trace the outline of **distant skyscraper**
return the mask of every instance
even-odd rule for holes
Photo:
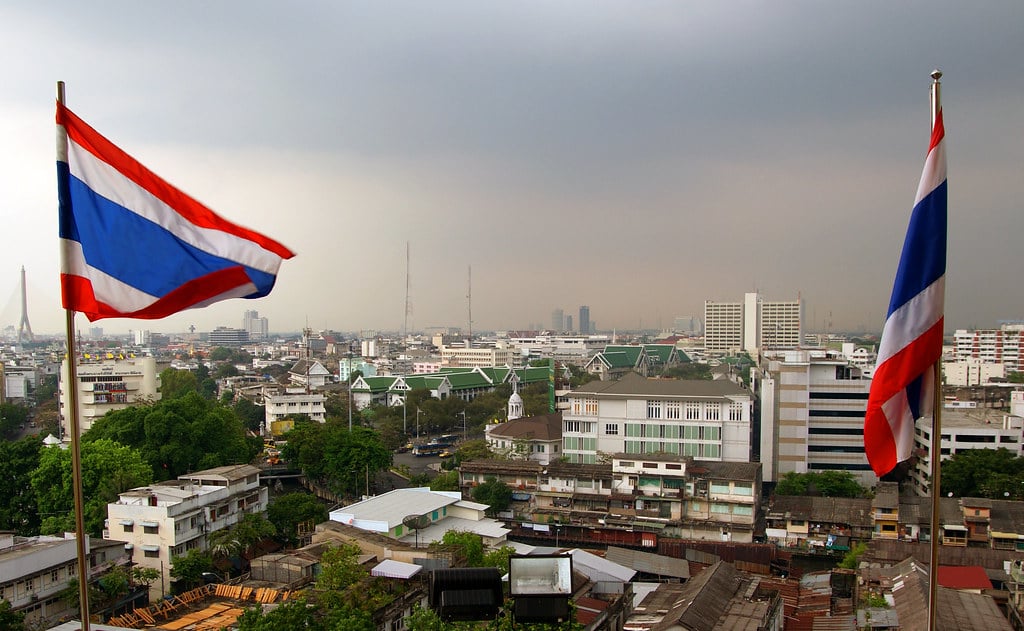
[[[561,332],[565,329],[564,313],[562,309],[553,309],[551,317],[551,326],[552,332],[557,333]]]
[[[571,332],[575,329],[573,327],[574,323],[573,320],[573,316],[571,314],[565,316],[565,332]]]
[[[755,352],[760,348],[775,350],[800,348],[802,333],[802,303],[800,298],[794,301],[765,301],[756,293],[746,293],[742,302],[723,302],[705,301],[704,325],[705,329],[705,349],[711,351],[734,352],[738,351]]]
[[[579,307],[579,333],[586,335],[591,333],[590,313],[589,306],[584,305]]]
[[[269,325],[267,317],[260,317],[257,311],[253,310],[246,310],[243,316],[243,325],[242,329],[248,333],[248,339],[251,341],[264,340],[269,336]]]

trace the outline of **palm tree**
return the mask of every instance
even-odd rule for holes
[[[215,565],[218,569],[223,565],[217,562],[228,559],[238,554],[243,550],[243,546],[237,535],[234,528],[226,528],[212,531],[207,537],[208,548]],[[226,571],[230,576],[230,566]]]

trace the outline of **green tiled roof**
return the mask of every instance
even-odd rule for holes
[[[550,368],[545,365],[540,367],[531,367],[516,369],[515,371],[520,380],[520,384],[525,384],[541,382],[546,382],[549,378]]]
[[[615,351],[609,352],[607,350],[599,354],[599,358],[608,368],[613,369],[623,368],[627,369],[632,368],[636,365],[636,359],[629,354],[624,352]]]
[[[388,391],[399,378],[394,376],[365,376],[361,378],[368,388],[361,388],[353,387],[353,392],[364,392],[379,393]]]
[[[435,390],[445,381],[446,377],[416,375],[404,377],[404,381],[410,390],[424,389],[429,390]]]
[[[472,371],[467,372],[451,373],[445,375],[452,387],[453,391],[469,389],[492,387],[493,385],[486,376],[478,372]]]
[[[648,344],[643,347],[648,356],[652,358],[654,362],[663,364],[668,363],[672,356],[675,347],[673,345],[665,344]]]
[[[489,377],[494,384],[504,383],[511,372],[509,368],[503,366],[501,367],[481,367],[479,370]]]
[[[625,353],[629,362],[629,366],[636,366],[641,353],[645,348],[641,346],[623,345],[610,345],[605,347],[603,352],[606,356],[611,353]],[[618,367],[624,367],[622,364]]]

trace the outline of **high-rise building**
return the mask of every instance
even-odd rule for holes
[[[93,361],[77,365],[80,434],[90,429],[94,421],[112,410],[118,410],[147,401],[157,401],[161,399],[159,374],[154,356],[130,359]],[[66,358],[62,363],[58,388],[62,437],[70,440],[70,425],[67,411],[71,410],[70,401],[69,366]]]
[[[589,306],[584,305],[579,307],[579,333],[586,335],[592,333],[590,319],[590,311]]]
[[[784,474],[829,471],[843,471],[851,473],[864,485],[873,486],[876,480],[864,453],[863,424],[871,380],[865,376],[863,370],[845,359],[824,352],[785,351],[778,357],[765,361],[760,370],[761,405],[760,432],[760,455],[764,481],[776,481]]]
[[[248,333],[248,337],[250,341],[266,340],[269,336],[269,325],[267,317],[260,317],[258,311],[254,310],[248,310],[244,312],[242,329]]]
[[[223,346],[227,347],[236,346],[241,346],[249,341],[249,337],[248,332],[243,329],[237,329],[220,326],[209,332],[207,339],[212,346]]]
[[[570,314],[565,316],[565,331],[570,333],[574,331],[573,324],[574,326],[573,316]]]
[[[551,328],[553,333],[559,333],[565,330],[565,326],[564,313],[562,309],[553,309],[551,317]]]
[[[1004,324],[999,329],[981,330],[956,330],[954,335],[955,345],[955,353],[957,360],[962,362],[973,360],[983,363],[1004,363],[1006,372],[1013,372],[1021,370],[1024,347],[1024,324],[1014,323]]]
[[[742,302],[727,302],[705,301],[704,325],[705,335],[705,350],[715,352],[741,352],[756,353],[759,349],[772,350],[799,349],[802,336],[802,302],[799,298],[794,301],[765,301],[758,293],[746,293]]]

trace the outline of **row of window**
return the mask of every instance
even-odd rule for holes
[[[667,453],[693,457],[699,459],[717,459],[721,457],[721,447],[720,443],[674,442],[644,441],[627,440],[624,443],[624,452],[628,454],[640,454]]]
[[[658,425],[641,423],[625,423],[625,436],[632,438],[655,438],[678,439],[701,441],[720,441],[722,432],[719,426],[682,425],[670,424]]]

